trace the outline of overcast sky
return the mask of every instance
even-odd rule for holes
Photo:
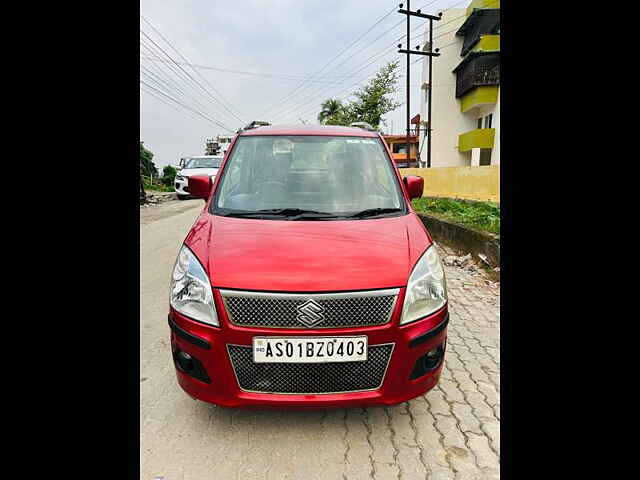
[[[406,56],[397,53],[398,38],[405,46],[406,30],[405,17],[395,11],[401,0],[245,0],[238,2],[211,0],[189,0],[168,2],[164,0],[141,0],[141,13],[148,22],[140,21],[141,35],[141,81],[146,82],[140,95],[140,138],[153,153],[156,166],[176,164],[181,156],[204,154],[205,139],[228,133],[223,127],[235,130],[252,120],[264,120],[274,123],[316,123],[321,102],[328,98],[345,98],[372,77],[381,66],[392,60],[400,60],[402,75],[406,67]],[[423,6],[423,12],[433,14],[448,7],[465,8],[471,0],[412,0],[412,11]],[[411,67],[411,116],[419,113],[421,60]],[[386,115],[386,132],[402,133],[405,127],[406,109],[404,105]],[[185,63],[172,46],[191,64],[215,69],[196,68],[197,73],[185,64],[182,71],[164,56],[163,50],[179,63]],[[161,93],[167,94],[210,119],[186,111]],[[398,101],[405,102],[405,77],[399,81]],[[348,50],[342,51],[393,9],[394,10]],[[411,29],[418,27],[424,21],[412,16]],[[451,42],[453,31],[442,38],[441,42]],[[412,37],[424,33],[422,26],[411,33]],[[446,24],[435,35],[452,30]],[[419,38],[411,41],[412,47],[423,43]],[[227,72],[213,69],[233,70],[247,73]],[[424,57],[412,56],[411,62]],[[337,58],[320,70],[339,53]],[[443,45],[436,39],[435,46]],[[172,45],[165,43],[160,34]]]

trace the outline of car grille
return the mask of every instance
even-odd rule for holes
[[[220,290],[229,319],[234,324],[241,326],[276,328],[330,328],[359,327],[380,325],[390,322],[399,289],[389,289],[385,290],[352,292],[329,294],[283,294]],[[305,307],[310,301],[320,306],[318,314],[312,314],[312,321],[308,316],[304,316]]]
[[[394,344],[368,346],[368,357],[366,361],[323,363],[253,363],[253,348],[249,346],[227,345],[228,352],[240,387],[244,391],[260,393],[305,394],[319,394],[353,392],[379,389],[383,382]]]

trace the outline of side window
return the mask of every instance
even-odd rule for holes
[[[477,124],[477,128],[479,129],[483,128],[482,126],[482,122],[483,118],[481,116],[479,119],[478,117]]]
[[[483,128],[492,128],[492,114],[490,114],[485,117],[485,127]]]

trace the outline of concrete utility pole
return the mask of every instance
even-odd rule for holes
[[[398,13],[406,14],[407,22],[407,48],[402,50],[402,44],[398,44],[399,53],[406,53],[407,62],[406,79],[406,104],[407,108],[406,119],[406,140],[407,162],[410,158],[410,54],[429,56],[429,81],[428,104],[428,118],[427,139],[428,143],[427,162],[427,168],[431,168],[431,112],[432,90],[431,86],[432,78],[432,57],[440,55],[437,48],[434,53],[432,48],[433,36],[433,21],[439,21],[442,17],[442,11],[436,16],[422,14],[420,9],[414,12],[410,10],[410,0],[407,0],[407,9],[402,9],[403,3],[399,4],[399,8]],[[428,19],[430,32],[429,48],[429,52],[420,51],[418,45],[415,50],[410,50],[409,41],[410,43],[410,17],[413,16]]]

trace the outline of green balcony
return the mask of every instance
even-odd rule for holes
[[[474,88],[460,98],[461,112],[464,113],[469,111],[476,107],[493,104],[497,103],[498,97],[498,85],[493,86],[479,86]]]
[[[494,9],[500,9],[500,0],[473,0],[467,8],[466,12],[466,16],[469,17],[473,13],[474,9],[485,9],[489,8]]]
[[[486,129],[475,129],[459,135],[458,142],[458,150],[461,152],[465,152],[477,148],[493,148],[495,135],[495,129],[491,128]]]
[[[472,48],[472,52],[500,52],[500,35],[481,35],[479,40],[476,45]]]

